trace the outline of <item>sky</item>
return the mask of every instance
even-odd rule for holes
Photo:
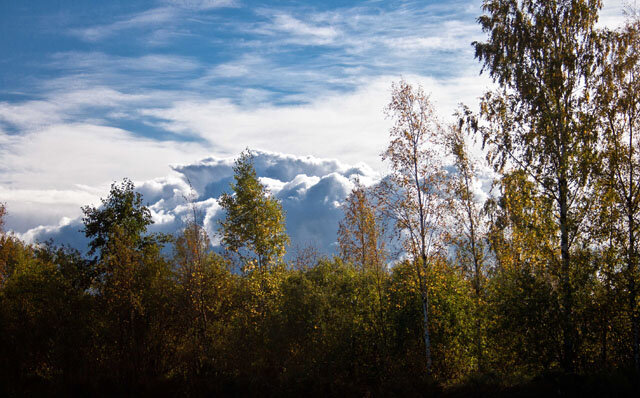
[[[112,182],[128,177],[139,186],[152,209],[157,230],[179,229],[191,180],[211,234],[220,215],[215,198],[228,186],[233,158],[247,147],[256,150],[260,178],[281,201],[287,213],[289,232],[296,245],[314,244],[328,250],[333,246],[342,201],[351,188],[354,175],[372,184],[387,171],[379,156],[387,145],[390,122],[382,111],[390,98],[391,83],[402,78],[429,91],[443,121],[448,120],[460,101],[473,108],[491,83],[474,58],[471,42],[485,38],[475,20],[482,13],[480,0],[365,1],[131,0],[94,1],[90,0],[0,0],[0,202],[7,203],[7,227],[30,242],[52,237],[74,245],[81,244],[80,227],[81,205],[98,205]],[[622,0],[605,0],[600,24],[615,27],[624,20]]]

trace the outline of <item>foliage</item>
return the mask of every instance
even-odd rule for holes
[[[288,240],[282,208],[259,181],[249,151],[242,153],[235,164],[235,182],[219,202],[227,217],[219,224],[223,253],[217,253],[195,213],[173,239],[146,232],[153,218],[129,179],[114,185],[100,207],[83,207],[89,255],[51,242],[28,244],[2,229],[6,208],[0,204],[0,396],[51,395],[71,396],[210,395],[313,396],[637,396],[640,388],[638,373],[638,229],[640,150],[638,142],[638,28],[636,19],[617,31],[595,30],[599,1],[485,0],[480,25],[489,36],[486,42],[475,44],[478,56],[499,87],[484,97],[478,115],[463,106],[456,116],[460,123],[443,130],[427,95],[403,81],[394,85],[387,112],[394,122],[384,157],[391,166],[390,174],[370,190],[357,184],[343,205],[344,215],[337,236],[341,257],[328,258],[310,247],[300,249],[288,268],[283,261]],[[477,131],[483,140],[497,175],[490,198],[483,205],[474,193],[479,165],[471,155],[469,133]],[[390,235],[402,242],[399,253],[390,253]]]
[[[640,68],[639,63],[640,27],[637,19],[628,23],[622,30],[612,32],[606,31],[602,33],[603,38],[600,51],[604,59],[599,70],[596,100],[601,118],[601,144],[603,148],[603,167],[598,185],[605,205],[599,206],[604,223],[600,225],[608,232],[619,248],[619,256],[625,259],[626,266],[624,271],[628,293],[629,309],[633,339],[632,348],[635,368],[640,372],[640,309],[638,303],[638,286],[640,279],[640,190],[638,179],[640,168],[640,138],[637,131],[640,126],[640,98],[637,93],[640,88]]]
[[[423,313],[423,333],[426,367],[429,373],[432,364],[429,326],[429,294],[427,280],[431,265],[443,251],[444,235],[443,213],[446,202],[443,196],[445,177],[443,166],[440,160],[442,153],[438,153],[438,146],[443,144],[443,132],[436,117],[435,111],[428,97],[421,88],[415,89],[403,80],[397,85],[392,85],[392,99],[385,111],[395,122],[389,133],[391,141],[386,151],[382,154],[383,160],[389,160],[392,173],[379,185],[378,196],[382,209],[386,216],[395,221],[397,234],[401,241],[407,254],[412,257],[415,275],[421,293]]]
[[[226,212],[226,218],[220,224],[223,244],[227,251],[239,257],[242,262],[243,272],[248,273],[255,269],[262,273],[280,264],[281,260],[284,255],[289,239],[286,234],[283,211],[279,202],[268,194],[265,188],[258,180],[253,164],[251,152],[245,151],[238,158],[234,167],[234,176],[235,182],[230,186],[234,194],[223,194],[219,201],[220,205]]]
[[[574,318],[574,284],[570,277],[576,265],[571,259],[573,246],[584,236],[582,229],[593,198],[591,184],[599,157],[597,151],[597,125],[592,98],[596,60],[595,51],[598,36],[595,27],[601,5],[601,0],[560,1],[537,1],[485,0],[483,4],[484,15],[477,20],[488,35],[488,42],[475,42],[476,57],[482,61],[485,69],[500,87],[496,92],[486,94],[482,101],[482,115],[488,123],[481,131],[484,143],[489,146],[488,159],[499,173],[511,170],[522,170],[549,201],[559,233],[553,245],[559,249],[549,253],[554,261],[559,263],[559,278],[563,331],[563,365],[566,370],[572,370],[576,347],[577,330]]]
[[[344,260],[352,263],[361,270],[384,267],[385,260],[384,233],[382,222],[370,198],[370,194],[357,180],[355,186],[343,204],[344,219],[339,223],[337,238],[340,249],[340,255]]]
[[[119,228],[119,234],[126,236],[135,245],[140,246],[146,243],[142,237],[148,227],[152,222],[150,210],[142,204],[142,196],[134,190],[134,183],[126,179],[119,185],[113,182],[108,199],[102,199],[102,206],[98,208],[89,206],[82,207],[83,214],[84,234],[91,239],[89,246],[91,255],[99,250],[102,256],[102,249],[105,249],[115,228]]]

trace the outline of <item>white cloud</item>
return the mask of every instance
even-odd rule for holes
[[[352,179],[357,176],[370,184],[378,180],[379,175],[364,164],[354,165],[345,164],[334,159],[323,159],[259,151],[255,151],[254,165],[261,181],[266,182],[273,195],[281,201],[287,217],[287,229],[294,245],[303,246],[310,244],[329,254],[335,250],[335,239],[338,223],[342,216],[341,203],[353,187]],[[212,158],[192,164],[175,167],[176,174],[139,183],[137,189],[143,194],[144,200],[148,203],[155,223],[151,231],[172,233],[182,228],[194,209],[215,242],[218,223],[223,213],[216,200],[224,191],[228,191],[233,172],[233,158]],[[25,231],[19,236],[29,241],[42,241],[50,238],[82,248],[86,245],[86,240],[80,232],[81,223],[79,218],[63,217],[60,221],[51,225],[40,225]],[[197,192],[190,205],[186,199],[190,194],[189,180]],[[91,199],[91,194],[83,199]]]
[[[164,23],[174,21],[177,17],[175,8],[170,7],[158,7],[123,18],[111,24],[100,25],[84,28],[71,29],[70,33],[86,41],[93,42],[99,41],[124,30],[152,26],[157,26]]]
[[[5,102],[0,102],[0,122],[8,123],[27,132],[42,129],[48,126],[61,123],[72,118],[77,121],[79,116],[91,108],[104,107],[123,106],[144,103],[154,100],[152,95],[138,94],[126,94],[107,87],[79,88],[68,87],[67,90],[62,90],[49,93],[45,99],[21,102],[17,104]]]
[[[239,7],[240,5],[239,1],[233,0],[165,0],[165,2],[172,5],[189,9],[200,10],[207,10],[226,7]]]
[[[356,177],[367,186],[373,185],[381,178],[380,174],[364,164],[348,164],[335,159],[290,155],[264,151],[254,151],[254,165],[258,176],[274,196],[280,200],[286,215],[286,228],[292,240],[292,247],[303,247],[311,245],[328,254],[335,253],[338,223],[343,217],[341,204],[353,188],[353,182]],[[217,233],[220,220],[224,214],[217,201],[221,194],[230,190],[229,185],[233,179],[233,157],[209,157],[198,162],[174,167],[175,172],[167,176],[138,182],[137,188],[149,206],[155,224],[151,228],[152,232],[173,233],[181,229],[194,214],[205,227],[215,245],[219,244]],[[81,249],[86,247],[86,240],[80,231],[82,227],[80,219],[76,214],[76,218],[65,216],[49,224],[33,227],[18,235],[29,241],[41,241],[52,238],[57,242],[68,244]],[[483,174],[475,187],[480,198],[485,199],[492,174]],[[102,190],[101,196],[108,194],[108,187],[104,187],[91,190],[80,187],[86,191],[85,201],[90,199],[96,191]],[[45,199],[39,206],[49,206],[51,201],[55,202],[56,198],[46,198],[47,192],[39,192]],[[76,201],[75,193],[62,193],[63,201],[69,194]],[[93,199],[93,205],[98,204],[97,199]]]
[[[191,57],[162,54],[151,54],[134,57],[126,57],[111,55],[99,52],[64,52],[54,54],[50,66],[63,69],[81,71],[83,72],[98,71],[102,73],[120,71],[127,71],[160,72],[164,74],[169,73],[192,72],[200,67],[200,63]]]
[[[117,128],[86,124],[63,124],[49,126],[39,130],[20,135],[0,134],[3,144],[0,148],[0,177],[4,187],[0,191],[0,201],[6,202],[10,213],[7,224],[9,228],[21,231],[34,226],[49,223],[62,216],[74,217],[79,215],[80,206],[95,203],[100,195],[107,191],[110,182],[128,177],[138,180],[152,178],[169,172],[168,162],[180,163],[206,152],[200,147],[194,144],[174,142],[163,142],[137,137],[126,131]],[[93,187],[89,189],[78,184]]]
[[[320,26],[307,23],[287,14],[278,14],[273,17],[273,23],[270,28],[277,31],[286,33],[291,35],[287,41],[298,44],[313,45],[323,45],[330,44],[336,39],[339,34],[338,30],[334,27],[329,25]]]
[[[86,88],[51,91],[44,100],[16,103],[0,103],[0,180],[4,189],[0,191],[0,201],[7,201],[10,209],[9,227],[22,232],[35,226],[56,223],[63,216],[78,217],[80,205],[93,203],[107,192],[112,181],[128,177],[136,181],[146,181],[167,173],[169,164],[189,164],[196,158],[214,155],[217,159],[214,163],[202,161],[203,170],[221,169],[216,178],[230,177],[231,157],[222,163],[219,157],[234,156],[247,147],[313,156],[317,158],[333,158],[349,164],[365,163],[371,165],[376,174],[385,173],[378,154],[387,146],[389,122],[381,111],[389,100],[391,82],[400,77],[387,76],[361,83],[356,91],[344,93],[324,93],[306,104],[277,106],[273,105],[245,106],[221,99],[171,100],[177,94],[167,91],[127,94],[105,87]],[[479,78],[470,71],[457,79],[441,80],[420,76],[405,76],[411,83],[421,83],[427,92],[433,92],[433,99],[445,119],[461,100],[473,106],[488,83],[488,78]],[[346,170],[329,162],[322,166],[322,174],[309,171],[310,160],[303,158],[271,166],[281,175],[264,177],[275,179],[285,184],[278,190],[279,184],[269,184],[272,190],[280,192],[300,174],[307,183],[318,183],[308,178],[321,178],[334,172],[348,174]],[[197,139],[190,142],[146,138],[130,130],[109,126],[109,120],[92,119],[92,113],[126,120],[155,121],[157,127]],[[200,191],[202,184],[195,164],[188,169],[175,168],[177,172],[185,172]],[[2,131],[3,123],[14,127],[19,133]],[[209,181],[211,175],[202,175],[203,181]],[[176,186],[180,193],[185,187]]]
[[[401,77],[385,76],[360,86],[359,90],[349,93],[336,93],[319,97],[309,104],[280,106],[264,105],[249,107],[234,104],[227,100],[178,101],[172,107],[141,110],[141,114],[164,120],[163,127],[178,134],[192,134],[206,140],[221,153],[234,154],[249,146],[275,151],[333,157],[349,162],[365,161],[375,167],[379,165],[379,153],[386,147],[389,123],[384,117],[382,110],[389,100],[391,82]],[[444,120],[448,119],[461,101],[473,107],[484,90],[490,83],[489,78],[475,76],[471,70],[468,75],[453,79],[445,80],[416,76],[406,76],[410,82],[421,83],[425,90],[433,93],[433,98]]]
[[[612,29],[623,25],[626,19],[625,10],[628,10],[628,7],[634,5],[634,0],[603,0],[603,7],[600,11],[598,25],[602,27],[607,27]]]
[[[93,185],[125,177],[133,173],[136,178],[148,179],[161,174],[170,162],[180,162],[193,157],[197,153],[206,153],[198,144],[170,141],[163,142],[136,136],[127,131],[111,127],[87,124],[64,124],[49,126],[41,130],[19,135],[4,137],[9,143],[1,148],[2,157],[0,163],[2,170],[13,170],[10,174],[3,171],[3,179],[22,187],[65,187],[77,184]]]
[[[405,31],[403,35],[391,36],[381,35],[377,41],[389,49],[399,53],[408,51],[412,52],[421,51],[456,51],[466,53],[471,49],[471,43],[475,40],[480,40],[483,38],[476,23],[464,22],[459,20],[445,21],[437,27],[433,26],[428,32],[423,31],[421,35],[406,35]]]
[[[119,18],[116,22],[79,28],[69,29],[70,34],[88,42],[97,42],[108,38],[121,32],[130,30],[152,28],[151,35],[147,37],[147,44],[156,44],[163,43],[181,33],[174,27],[179,25],[184,16],[190,13],[230,7],[238,7],[240,2],[233,0],[164,0],[165,6],[152,8],[144,11]]]
[[[52,225],[40,226],[33,228],[22,234],[17,234],[20,238],[28,242],[44,241],[51,237],[55,236],[56,238],[61,235],[63,230],[67,229],[71,224],[76,225],[80,225],[79,220],[77,219],[71,219],[67,217],[62,217],[60,221],[57,225]],[[55,243],[62,244],[58,238]],[[40,239],[40,237],[43,237],[47,235],[47,239]],[[80,241],[81,237],[77,240]]]
[[[208,72],[202,79],[202,80],[206,81],[217,78],[234,78],[250,75],[256,68],[260,67],[264,68],[267,60],[260,56],[251,54],[246,54],[233,61],[219,64],[211,68]]]

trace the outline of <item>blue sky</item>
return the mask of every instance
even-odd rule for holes
[[[390,83],[403,77],[430,92],[445,121],[460,101],[473,106],[490,83],[474,59],[471,41],[484,39],[475,19],[481,14],[480,1],[270,1],[225,0],[69,1],[62,0],[0,1],[0,201],[6,202],[10,213],[7,226],[22,234],[33,228],[59,225],[78,216],[80,205],[97,202],[112,181],[128,177],[139,183],[181,175],[174,166],[194,164],[205,158],[227,159],[248,147],[279,153],[335,160],[346,165],[367,164],[373,173],[385,173],[378,156],[386,145],[389,122],[381,111],[389,98]],[[606,0],[602,23],[615,26],[622,18],[622,2]]]
[[[438,78],[456,76],[461,57],[470,55],[470,35],[478,32],[473,19],[479,15],[478,1],[374,1],[352,2],[327,1],[319,2],[285,1],[271,2],[232,0],[171,0],[149,1],[56,1],[4,2],[2,6],[3,39],[0,48],[5,56],[2,61],[2,99],[11,101],[38,98],[47,89],[68,84],[72,78],[76,84],[106,84],[124,90],[177,90],[230,98],[237,102],[299,103],[326,91],[353,89],[363,78],[385,74],[420,74],[426,71]]]

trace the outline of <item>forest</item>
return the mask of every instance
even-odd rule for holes
[[[597,27],[600,0],[485,0],[478,22],[487,39],[473,43],[476,57],[495,84],[481,99],[477,112],[461,104],[452,123],[444,123],[424,89],[402,80],[393,84],[385,114],[393,123],[381,155],[390,172],[377,184],[367,187],[358,182],[343,204],[344,217],[337,230],[337,255],[328,257],[311,246],[287,253],[289,238],[281,205],[258,180],[249,149],[236,158],[234,181],[218,203],[226,213],[215,236],[208,236],[196,206],[186,197],[191,214],[183,229],[171,235],[148,233],[152,214],[130,180],[114,183],[100,206],[83,207],[83,231],[90,243],[86,253],[51,242],[27,243],[2,230],[2,219],[11,209],[0,204],[0,396],[218,396],[637,396],[640,389],[640,136],[640,20],[630,15],[625,25],[614,30]],[[480,168],[490,166],[496,177],[488,196],[478,193]]]

